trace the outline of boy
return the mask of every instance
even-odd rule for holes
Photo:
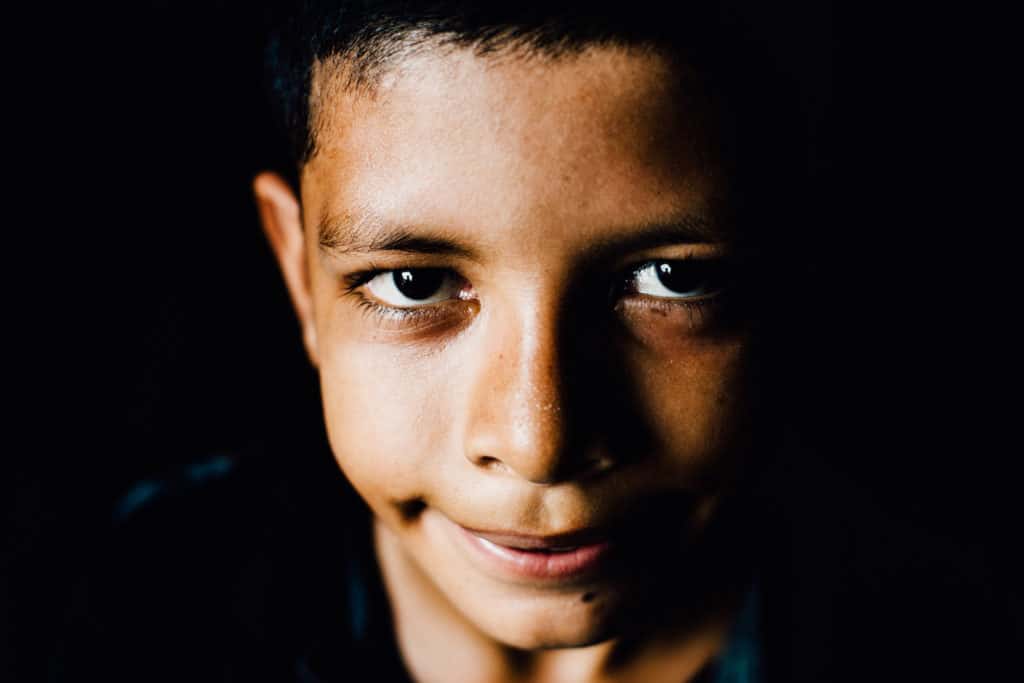
[[[173,587],[157,614],[132,612],[132,619],[164,623],[130,646],[112,675],[127,676],[139,661],[150,665],[140,679],[276,680],[555,681],[831,680],[880,673],[883,620],[850,621],[830,631],[836,593],[808,588],[810,611],[783,604],[805,587],[787,562],[764,559],[788,542],[768,516],[766,489],[781,499],[765,472],[780,436],[768,366],[786,295],[800,280],[792,266],[801,220],[795,122],[770,99],[782,85],[715,10],[536,3],[491,9],[464,3],[310,3],[279,32],[270,52],[274,91],[295,148],[297,176],[262,173],[253,183],[260,216],[294,305],[307,354],[319,373],[330,453],[370,514],[326,502],[342,488],[330,475],[308,489],[318,494],[288,505],[284,523],[258,501],[238,508],[258,512],[244,524],[302,538],[225,574],[238,601],[220,609],[224,586],[213,580],[198,601]],[[201,543],[216,576],[225,566],[216,538],[234,538],[243,521],[234,520]],[[137,577],[159,570],[188,587],[189,567],[167,570],[161,549],[149,549]],[[862,659],[852,662],[824,657],[836,632]],[[194,625],[179,616],[179,598],[217,617]],[[331,613],[346,623],[331,632]]]
[[[708,571],[692,556],[725,505],[754,434],[750,405],[751,334],[734,277],[740,246],[730,207],[729,161],[720,149],[718,105],[695,68],[655,41],[542,34],[557,27],[557,18],[531,24],[530,11],[462,10],[463,32],[405,8],[403,16],[352,18],[346,36],[314,49],[297,195],[280,176],[261,174],[254,183],[260,213],[298,314],[308,355],[320,373],[328,435],[340,467],[372,510],[376,552],[388,591],[402,657],[415,680],[691,680],[722,648],[750,578],[745,572]],[[498,25],[505,14],[526,24]]]

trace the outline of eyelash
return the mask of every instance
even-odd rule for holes
[[[370,300],[358,291],[351,293],[358,297],[356,306],[376,318],[408,322],[429,320],[438,314],[438,305],[407,308],[399,308],[382,305]]]
[[[344,294],[355,296],[357,307],[365,313],[377,319],[401,322],[411,322],[428,321],[439,315],[439,305],[432,305],[404,308],[400,308],[383,305],[371,300],[358,289],[380,274],[400,269],[402,268],[380,268],[371,263],[369,268],[346,275],[343,279],[344,284],[343,289]]]
[[[399,268],[380,268],[371,263],[369,268],[346,275],[343,279],[343,293],[357,297],[356,306],[367,314],[379,319],[408,322],[423,321],[429,320],[439,315],[441,305],[429,305],[406,308],[393,307],[379,304],[364,295],[359,288],[380,274],[403,269]],[[675,300],[661,299],[648,304],[653,307],[669,306],[678,310],[680,307],[688,313],[691,323],[699,321],[706,313],[708,308],[720,293],[716,292],[711,294],[692,298]],[[621,294],[624,283],[650,264],[661,262],[667,259],[652,259],[637,263],[624,269],[621,273],[615,276],[609,294],[610,298]],[[690,260],[686,257],[669,260],[676,262]]]

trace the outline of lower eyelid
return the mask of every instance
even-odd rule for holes
[[[470,303],[463,300],[452,300],[423,306],[406,308],[394,307],[380,304],[368,298],[359,291],[351,293],[358,297],[357,305],[365,315],[370,316],[379,324],[386,326],[390,325],[401,326],[404,330],[411,331],[437,325],[443,326],[447,323],[457,324],[459,320],[466,317],[452,314],[452,304],[458,304],[463,307]],[[470,308],[464,308],[465,313],[469,315],[473,312]]]
[[[367,297],[361,291],[357,290],[352,293],[358,297],[358,307],[375,315],[404,319],[430,314],[431,309],[435,308],[437,304],[431,304],[413,307],[395,307],[379,303]]]
[[[640,294],[632,294],[621,299],[635,305],[650,308],[682,308],[708,305],[716,301],[720,295],[719,291],[705,294],[687,297],[662,297]]]
[[[614,310],[628,320],[636,318],[635,324],[645,326],[652,324],[652,315],[668,324],[696,327],[709,322],[705,319],[712,314],[717,315],[722,298],[717,294],[688,299],[674,299],[635,295],[621,298],[614,306]]]

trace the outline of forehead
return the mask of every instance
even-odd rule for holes
[[[367,215],[404,224],[427,224],[487,240],[545,238],[585,239],[625,226],[668,222],[698,215],[712,222],[724,192],[718,157],[714,110],[694,72],[652,49],[593,47],[576,54],[554,57],[501,54],[480,57],[465,49],[426,49],[402,58],[383,74],[371,94],[346,92],[341,74],[320,68],[314,87],[314,127],[318,151],[303,170],[302,197],[307,224],[358,223]]]

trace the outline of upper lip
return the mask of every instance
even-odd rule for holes
[[[591,527],[569,532],[547,535],[533,535],[510,531],[497,531],[485,530],[463,527],[466,531],[498,545],[514,548],[531,550],[536,549],[564,548],[590,545],[607,541],[610,532],[605,528]]]

